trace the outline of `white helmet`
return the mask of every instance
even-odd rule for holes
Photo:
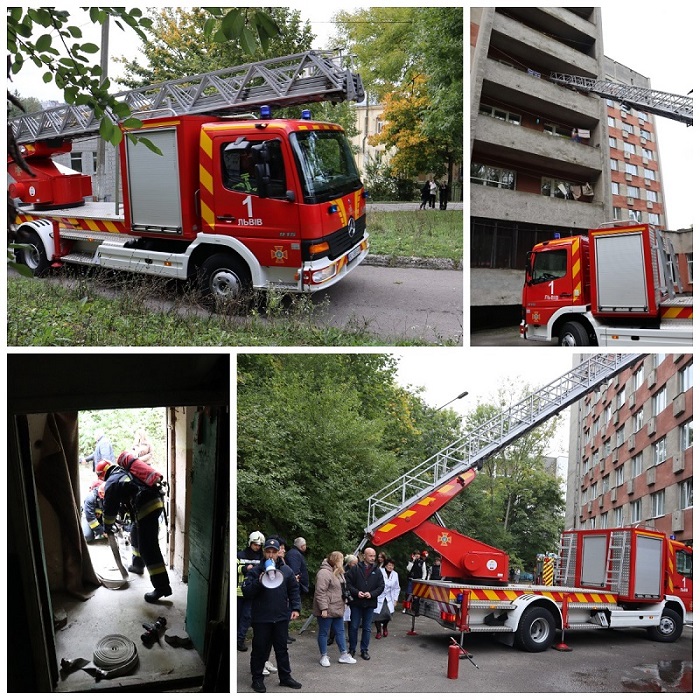
[[[249,539],[249,544],[254,544],[252,543],[258,544],[262,546],[265,542],[265,538],[263,534],[259,531],[255,531],[250,534]]]

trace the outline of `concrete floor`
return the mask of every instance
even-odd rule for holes
[[[92,661],[93,651],[100,639],[109,634],[123,634],[136,644],[140,664],[131,674],[113,679],[97,681],[85,671],[77,670],[59,681],[56,692],[112,691],[146,683],[164,683],[172,687],[178,685],[191,687],[195,692],[204,674],[204,664],[196,650],[170,646],[164,639],[147,649],[140,637],[145,632],[142,623],[152,624],[162,615],[167,621],[166,631],[178,629],[184,633],[187,595],[187,586],[176,572],[169,571],[173,595],[154,604],[147,603],[142,596],[153,588],[147,573],[141,576],[129,573],[128,586],[117,590],[101,587],[95,590],[94,595],[85,602],[80,602],[63,594],[53,594],[54,614],[63,610],[67,617],[67,625],[55,633],[57,658],[59,663],[62,658],[73,659],[80,657]],[[89,548],[95,571],[111,579],[120,578],[114,558],[106,540],[90,543]],[[123,560],[127,566],[130,561],[123,546]],[[167,551],[162,542],[161,551]]]

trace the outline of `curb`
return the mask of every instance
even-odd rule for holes
[[[426,258],[403,256],[368,254],[363,264],[372,266],[385,267],[414,268],[441,270],[463,270],[463,265],[461,261],[457,262],[453,260],[444,258]]]

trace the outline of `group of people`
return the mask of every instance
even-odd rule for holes
[[[309,592],[309,576],[305,558],[307,547],[304,538],[297,538],[288,552],[283,538],[276,535],[266,538],[259,530],[250,534],[247,548],[238,552],[238,651],[247,651],[246,634],[252,626],[253,632],[250,665],[253,689],[257,692],[266,692],[264,677],[278,671],[280,685],[299,689],[302,685],[292,677],[288,645],[295,640],[289,634],[289,623],[300,616],[302,596]],[[373,547],[368,547],[358,556],[333,550],[323,559],[316,577],[312,605],[312,613],[318,624],[317,640],[321,667],[331,666],[329,650],[335,642],[339,652],[338,663],[355,664],[358,642],[361,659],[368,661],[373,624],[376,630],[375,639],[389,636],[389,624],[394,614],[400,593],[400,584],[394,561],[381,551],[378,556]],[[428,573],[423,553],[416,551],[409,565],[409,576],[415,578],[439,577],[439,556]],[[270,653],[274,648],[277,667],[270,662]]]
[[[427,208],[435,209],[438,192],[439,194],[440,209],[444,211],[447,207],[448,195],[448,186],[446,181],[442,180],[438,183],[433,176],[425,180],[425,182],[421,188],[421,203],[418,209],[423,210]]]
[[[89,542],[106,537],[117,530],[117,520],[122,513],[129,513],[131,520],[130,536],[133,560],[127,569],[131,572],[141,576],[147,569],[154,590],[145,594],[143,599],[152,604],[161,598],[172,595],[169,578],[158,540],[159,520],[164,510],[163,493],[155,486],[149,486],[118,464],[114,457],[112,445],[100,429],[95,434],[96,450],[85,458],[84,462],[92,462],[95,479],[91,484],[83,504],[84,519],[83,528],[85,539]],[[129,455],[147,464],[152,460],[152,447],[144,431],[138,430]]]

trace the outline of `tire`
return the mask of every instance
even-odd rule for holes
[[[527,609],[520,619],[515,635],[515,641],[518,647],[529,652],[542,652],[552,646],[556,633],[556,626],[553,614],[544,607],[536,606]]]
[[[20,231],[17,242],[20,244],[30,246],[27,248],[21,248],[17,249],[17,261],[27,267],[31,272],[34,277],[40,277],[49,269],[50,265],[43,242],[39,235],[34,231],[26,231]]]
[[[681,615],[671,608],[665,607],[662,614],[659,626],[646,629],[648,637],[654,641],[669,643],[677,641],[681,636],[683,629],[683,624]]]
[[[227,304],[236,302],[243,304],[249,303],[251,297],[252,285],[249,271],[241,261],[231,255],[223,254],[215,254],[204,261],[200,268],[199,273],[201,284],[201,291],[216,304]]]
[[[591,344],[585,327],[580,322],[571,321],[563,325],[559,334],[559,346],[569,346],[573,347],[588,346]]]

